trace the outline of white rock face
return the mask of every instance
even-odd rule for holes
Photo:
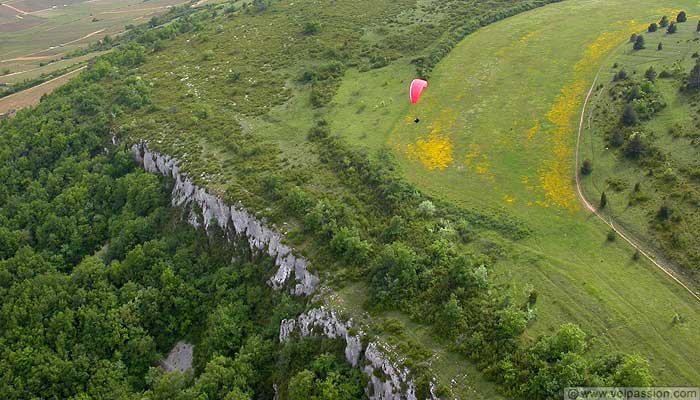
[[[298,330],[301,337],[305,337],[317,335],[332,339],[343,338],[346,342],[346,347],[345,351],[346,359],[353,367],[357,367],[359,360],[362,347],[361,341],[362,331],[356,335],[352,335],[348,332],[352,327],[352,320],[344,323],[340,321],[335,312],[324,307],[320,307],[309,311],[300,315],[297,319],[290,319],[281,321],[279,338],[280,342],[286,342],[294,331]]]
[[[181,372],[186,372],[192,368],[193,354],[193,345],[182,341],[179,341],[171,351],[166,359],[161,364],[163,369],[168,372],[178,371]]]
[[[266,226],[240,204],[229,206],[219,197],[211,194],[203,188],[199,187],[185,174],[180,172],[178,160],[156,152],[149,151],[147,143],[141,142],[132,146],[132,151],[136,160],[141,163],[146,171],[170,177],[175,180],[172,195],[172,205],[189,209],[188,222],[196,228],[203,227],[208,230],[214,223],[226,232],[229,240],[238,237],[245,237],[252,250],[265,253],[275,259],[275,264],[278,268],[276,274],[268,280],[268,284],[276,290],[284,289],[294,274],[294,284],[290,291],[295,295],[312,295],[320,279],[308,270],[309,263],[305,258],[295,256],[290,248],[282,243],[283,237]]]
[[[386,353],[386,349],[380,350],[379,345],[375,342],[369,343],[365,351],[365,358],[366,364],[363,370],[370,379],[368,386],[365,391],[370,400],[417,400],[415,392],[415,383],[410,376],[410,370],[392,362]],[[376,376],[375,370],[381,371],[380,377]]]
[[[365,391],[369,400],[417,400],[416,393],[416,386],[409,369],[400,365],[400,358],[387,347],[375,342],[370,342],[364,352],[364,364],[362,371],[368,376],[369,381]],[[346,339],[345,355],[348,362],[354,367],[359,366],[362,353],[362,338],[364,334],[360,331],[356,336],[348,333],[352,325],[352,321],[341,322],[335,312],[321,307],[302,314],[295,319],[288,319],[281,322],[279,340],[283,342],[290,340],[294,332],[298,332],[301,337],[316,335],[332,339]],[[440,400],[435,394],[434,386],[431,382],[431,387],[429,400]]]

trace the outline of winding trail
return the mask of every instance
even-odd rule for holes
[[[575,153],[575,179],[577,196],[583,206],[609,227],[647,259],[656,267],[681,286],[697,300],[700,301],[700,294],[694,291],[677,277],[672,268],[666,265],[662,261],[658,261],[647,251],[646,251],[641,243],[630,235],[626,233],[622,227],[616,225],[611,217],[606,218],[585,196],[582,188],[579,165],[580,165],[580,149],[582,140],[585,115],[587,106],[598,80],[600,73],[600,69],[595,77],[583,103],[579,124]]]

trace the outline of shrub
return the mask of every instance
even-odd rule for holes
[[[641,35],[640,35],[636,37],[636,38],[633,46],[634,50],[640,50],[645,48],[645,41],[643,36]]]
[[[658,26],[657,23],[651,23],[648,28],[648,32],[651,33],[656,32],[658,30]]]
[[[204,61],[210,61],[214,59],[215,55],[214,51],[212,50],[206,50],[203,54],[202,58],[203,58]]]
[[[650,66],[648,70],[645,73],[645,78],[652,82],[655,81],[656,77],[657,77],[657,73],[654,69],[653,66]]]
[[[658,52],[659,51],[663,50],[663,44],[660,42],[657,47]]]
[[[581,168],[581,174],[586,176],[591,174],[592,172],[592,164],[590,160],[585,160],[582,165]]]
[[[687,15],[685,11],[680,11],[676,18],[676,20],[677,22],[682,23],[687,21]]]
[[[675,22],[671,22],[667,29],[667,33],[669,34],[673,34],[677,32],[677,26]]]
[[[668,16],[663,16],[659,23],[659,27],[663,28],[668,26],[669,23]]]
[[[319,21],[315,20],[313,20],[305,22],[303,29],[303,33],[306,35],[312,35],[316,34],[320,31],[321,25]]]
[[[632,159],[638,159],[642,157],[646,154],[647,150],[647,146],[646,145],[639,134],[634,134],[630,141],[625,149],[625,157]]]
[[[627,79],[629,77],[624,69],[620,69],[614,76],[613,81],[622,81]]]
[[[612,133],[610,139],[610,144],[613,148],[617,148],[623,145],[624,143],[624,138],[620,130],[619,129],[615,129]]]
[[[429,200],[424,200],[426,201],[421,202],[418,208],[419,213],[424,216],[431,216],[435,214],[436,208],[434,204]]]
[[[607,205],[608,202],[606,193],[602,191],[600,199],[599,206],[600,209],[604,209]]]
[[[616,239],[617,235],[615,231],[614,230],[610,230],[607,234],[607,241],[610,242],[614,242]]]
[[[631,103],[627,103],[624,108],[623,113],[621,119],[623,124],[627,126],[632,126],[637,124],[638,120],[637,114],[632,104]]]

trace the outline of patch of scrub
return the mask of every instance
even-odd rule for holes
[[[179,372],[185,372],[192,369],[193,353],[193,345],[180,340],[170,352],[165,360],[161,363],[161,367],[168,372],[178,371]]]

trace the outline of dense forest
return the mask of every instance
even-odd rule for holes
[[[366,377],[345,363],[337,342],[310,338],[282,345],[277,342],[280,321],[304,311],[306,301],[271,291],[264,281],[273,273],[270,261],[229,245],[215,232],[196,231],[183,222],[182,210],[169,208],[170,182],[139,171],[124,144],[112,144],[116,121],[130,113],[156,113],[149,85],[140,78],[138,66],[168,45],[167,39],[205,26],[213,11],[208,10],[126,39],[113,52],[96,60],[85,73],[43,100],[36,109],[24,111],[0,125],[0,231],[0,382],[0,397],[10,399],[38,398],[271,399],[275,383],[282,399],[363,399]],[[536,314],[537,292],[522,301],[491,280],[490,269],[502,250],[498,240],[517,240],[529,234],[517,221],[457,208],[426,196],[401,178],[388,151],[372,156],[350,147],[319,117],[306,139],[327,172],[343,183],[342,196],[303,189],[304,176],[271,175],[256,184],[260,197],[297,222],[296,234],[310,249],[312,260],[333,270],[337,286],[347,279],[366,283],[371,295],[365,307],[371,311],[399,310],[435,327],[434,334],[471,359],[510,396],[521,398],[555,398],[565,386],[647,386],[654,382],[647,361],[637,355],[613,354],[595,357],[588,352],[588,336],[576,325],[566,324],[551,335],[531,341],[522,340],[522,334]],[[195,369],[191,374],[165,373],[155,366],[174,343],[184,338],[195,344]],[[426,69],[437,61],[429,57],[416,64]],[[370,326],[369,335],[384,333],[381,327]],[[425,365],[416,365],[418,373],[430,374]],[[454,32],[453,42],[469,31]],[[427,391],[424,380],[419,395]]]
[[[127,96],[139,96],[132,82],[117,86],[117,74],[98,84],[105,75],[104,65],[127,67],[140,58],[136,49],[125,49],[104,60],[42,102],[37,109],[22,112],[0,125],[0,175],[4,184],[0,190],[0,361],[0,397],[7,399],[48,398],[224,398],[229,399],[272,398],[273,382],[293,382],[289,398],[308,399],[309,392],[321,398],[360,398],[363,392],[359,370],[350,370],[334,343],[315,343],[310,339],[279,348],[277,338],[280,319],[300,313],[301,304],[286,295],[273,296],[265,281],[272,263],[250,257],[215,235],[211,238],[182,222],[180,211],[169,207],[170,182],[140,171],[127,150],[110,144],[111,116],[119,111]],[[156,365],[175,342],[184,338],[196,343],[194,374],[164,373]]]

